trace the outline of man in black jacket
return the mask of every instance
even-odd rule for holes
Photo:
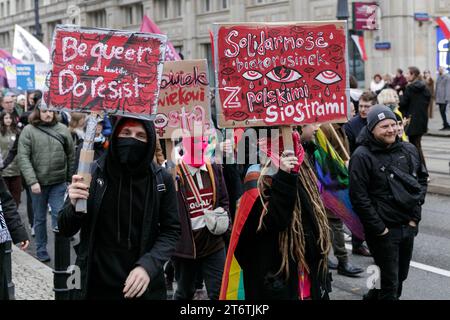
[[[60,232],[66,236],[74,236],[81,228],[80,243],[76,249],[77,255],[77,264],[81,272],[81,288],[76,288],[73,292],[73,299],[117,299],[141,297],[147,299],[166,299],[166,289],[163,272],[163,265],[170,257],[180,236],[180,228],[176,194],[172,177],[153,162],[156,142],[156,136],[153,124],[145,121],[130,119],[121,119],[116,124],[108,151],[95,162],[90,187],[83,183],[81,176],[75,175],[69,188],[69,195],[59,220]],[[87,214],[74,211],[77,199],[87,199]]]
[[[375,261],[381,272],[381,290],[371,289],[366,298],[390,299],[394,300],[400,297],[402,290],[402,282],[406,280],[413,249],[414,238],[418,232],[418,225],[421,218],[421,207],[425,199],[428,175],[416,148],[412,144],[400,141],[397,135],[397,124],[395,114],[387,107],[383,105],[377,105],[372,108],[368,115],[367,126],[361,133],[358,141],[360,145],[353,154],[350,161],[350,197],[354,210],[358,214],[365,229],[366,239]],[[414,201],[408,202],[409,197]],[[415,188],[415,192],[409,191]]]

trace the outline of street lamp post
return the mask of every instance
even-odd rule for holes
[[[348,20],[349,16],[348,4],[348,0],[338,0],[337,9],[337,13],[336,18],[339,20]]]
[[[43,35],[41,31],[41,28],[39,20],[39,0],[34,0],[34,4],[35,20],[35,36],[38,40],[42,42]]]
[[[349,15],[348,0],[338,0],[337,7],[337,11],[336,18],[339,20],[347,20],[349,19]],[[353,55],[352,59],[353,65],[353,74],[356,78],[356,51],[355,44],[353,44]],[[349,36],[352,33],[348,32]]]

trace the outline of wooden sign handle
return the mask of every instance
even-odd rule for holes
[[[347,159],[347,161],[350,160],[350,156],[347,151],[343,144],[342,140],[341,139],[338,135],[335,129],[331,123],[329,123],[330,129],[333,135],[338,142],[338,143],[340,147],[343,151],[344,154]]]
[[[80,152],[80,156],[77,174],[84,178],[83,182],[90,187],[91,179],[92,179],[91,172],[91,166],[94,160],[94,150],[93,150],[96,131],[96,127],[100,116],[98,113],[92,113],[87,117],[86,124],[86,131],[84,139],[82,148]],[[77,212],[87,213],[87,200],[84,199],[80,199],[76,201],[75,207]]]
[[[282,126],[281,129],[284,150],[294,150],[293,147],[292,128],[293,127],[287,126]]]

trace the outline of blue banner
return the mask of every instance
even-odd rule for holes
[[[35,88],[35,66],[32,64],[17,64],[16,66],[17,88],[23,90],[34,90]]]
[[[449,40],[445,38],[444,33],[443,33],[441,28],[437,27],[436,31],[437,37],[437,69],[442,66],[443,67],[450,71],[450,64],[449,45]]]

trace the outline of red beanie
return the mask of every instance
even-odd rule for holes
[[[117,137],[124,127],[138,127],[143,126],[142,122],[141,122],[138,120],[130,118],[126,118],[125,120],[122,120],[115,131],[115,135],[113,136]]]

